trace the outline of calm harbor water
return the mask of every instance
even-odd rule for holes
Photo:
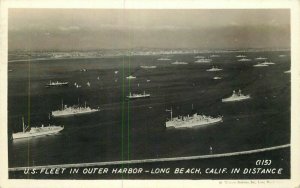
[[[9,135],[22,129],[21,117],[24,116],[26,124],[33,126],[38,126],[50,124],[64,125],[65,129],[60,133],[56,135],[27,139],[8,141],[9,151],[9,167],[58,164],[106,161],[185,156],[210,154],[209,147],[213,147],[213,153],[223,153],[268,147],[290,143],[290,75],[283,72],[291,69],[289,52],[249,52],[243,53],[253,61],[247,62],[238,62],[236,55],[241,53],[220,53],[218,57],[212,57],[213,61],[207,64],[194,64],[196,54],[174,55],[169,56],[172,61],[157,61],[161,56],[142,56],[99,58],[51,60],[14,62],[9,63],[8,84],[8,129]],[[165,123],[170,114],[166,110],[172,107],[174,116],[191,114],[195,112],[202,114],[214,116],[223,115],[223,122],[219,124],[203,127],[189,129],[165,129]],[[78,104],[78,98],[81,105],[85,102],[93,108],[101,107],[101,112],[84,115],[62,118],[49,118],[49,113],[60,108],[62,99],[66,105]],[[242,93],[252,95],[250,100],[232,103],[222,103],[220,99],[230,96],[233,90],[242,89]],[[126,96],[130,93],[140,93],[144,91],[151,94],[151,98],[131,101],[127,101]],[[254,59],[261,56],[266,57],[276,64],[265,67],[252,67],[258,62],[263,62]],[[70,83],[68,87],[46,88],[44,85],[50,81],[66,81]],[[206,72],[213,65],[218,66],[224,70],[217,72]],[[140,65],[157,65],[156,69],[141,69]],[[175,60],[188,62],[188,65],[171,65]],[[125,77],[133,75],[138,78],[129,81]],[[83,87],[77,89],[74,85],[75,81]],[[223,78],[220,80],[214,80],[215,75]],[[207,57],[212,54],[199,54]],[[90,87],[86,86],[87,81],[91,83]],[[83,73],[79,69],[88,69]],[[285,53],[285,57],[278,56]]]

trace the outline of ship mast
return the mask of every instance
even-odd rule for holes
[[[170,115],[171,119],[170,119],[172,122],[172,114],[173,116],[172,107],[170,110],[166,109],[167,112],[170,112]]]

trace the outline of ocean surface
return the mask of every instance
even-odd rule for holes
[[[8,62],[8,85],[8,133],[10,138],[13,132],[18,132],[22,130],[22,115],[25,119],[25,123],[31,126],[38,126],[51,124],[64,125],[64,130],[59,134],[28,139],[8,140],[9,156],[9,167],[78,163],[108,161],[203,155],[209,154],[211,146],[213,154],[257,149],[290,143],[290,125],[291,75],[283,72],[290,70],[290,51],[265,51],[263,52],[238,52],[218,53],[219,57],[211,57],[212,62],[205,64],[195,64],[195,56],[199,55],[209,57],[212,53],[112,57],[102,58],[60,59],[29,61]],[[223,115],[223,123],[208,126],[185,129],[165,129],[165,123],[171,114],[165,110],[173,108],[173,116],[186,115],[191,115],[196,112],[213,117]],[[67,106],[87,103],[90,107],[95,108],[99,107],[101,111],[84,115],[61,118],[49,118],[49,113],[54,110],[60,109],[62,100]],[[231,96],[233,90],[241,89],[243,94],[251,94],[251,100],[230,103],[222,103],[220,99]],[[127,101],[126,96],[130,93],[141,93],[144,91],[151,94],[151,98]],[[277,64],[266,67],[252,67],[258,62],[265,61],[254,59],[261,56]],[[46,88],[45,85],[51,81],[66,81],[70,83],[67,87]],[[236,55],[244,54],[253,61],[247,62],[239,62]],[[224,70],[217,72],[207,72],[214,65]],[[186,65],[176,65],[170,64],[176,60],[190,63]],[[156,69],[142,69],[141,65],[156,65]],[[171,61],[160,61],[156,59],[168,56]],[[129,75],[136,76],[136,79],[126,80]],[[219,80],[213,80],[214,76],[223,77]],[[74,87],[75,82],[83,87],[79,88]],[[91,83],[90,87],[86,86],[87,81]],[[282,53],[287,56],[279,57]],[[79,71],[87,68],[86,72]]]

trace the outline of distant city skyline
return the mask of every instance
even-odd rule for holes
[[[221,9],[203,10],[205,9],[178,10],[172,9],[152,10],[148,9],[142,10],[114,9],[9,9],[8,22],[8,50],[59,50],[63,51],[76,50],[121,49],[151,48],[166,49],[197,49],[201,50],[212,49],[279,48],[290,48],[290,13],[288,9]]]

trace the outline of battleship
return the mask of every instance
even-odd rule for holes
[[[223,121],[222,116],[217,117],[215,118],[210,116],[200,115],[196,113],[191,116],[180,116],[173,118],[172,115],[172,108],[171,110],[167,110],[165,111],[169,111],[171,115],[170,120],[166,121],[166,128],[189,128],[203,126],[210,125],[222,122]]]
[[[203,59],[199,59],[194,62],[196,63],[209,63],[213,60],[204,58]]]
[[[141,68],[148,69],[153,69],[158,67],[156,66],[140,66]]]
[[[251,61],[251,59],[244,58],[237,60],[240,62],[244,62]]]
[[[96,112],[101,110],[99,109],[93,109],[89,107],[86,106],[86,101],[84,107],[80,107],[79,105],[75,106],[72,106],[68,107],[67,105],[63,105],[63,100],[62,102],[62,106],[61,110],[56,110],[51,112],[52,116],[55,117],[60,117],[76,115],[86,114]]]
[[[214,66],[210,69],[205,70],[207,71],[212,72],[218,71],[220,71],[223,70]]]
[[[248,99],[250,99],[250,95],[244,95],[240,92],[242,91],[240,89],[237,94],[234,89],[232,96],[231,96],[227,98],[222,99],[222,102],[229,102],[240,101]]]
[[[176,61],[171,64],[178,65],[185,65],[189,63],[185,62],[182,62]]]
[[[59,81],[53,82],[50,80],[50,81],[47,85],[46,83],[46,87],[54,87],[63,86],[67,86],[68,84],[68,82],[57,82]]]
[[[268,65],[267,64],[259,63],[255,65],[252,66],[255,67],[267,67]]]
[[[127,77],[125,78],[127,79],[136,79],[136,77],[131,75]]]
[[[24,119],[22,116],[22,120],[23,130],[22,132],[13,133],[12,135],[12,139],[17,139],[28,138],[40,136],[43,136],[56,134],[64,129],[64,127],[62,126],[56,126],[54,125],[44,126],[43,123],[41,127],[30,127],[25,125],[24,123]]]
[[[220,57],[220,55],[215,54],[211,54],[213,55],[210,55],[210,57]]]
[[[236,57],[240,58],[244,58],[248,56],[242,55],[237,55]]]
[[[156,60],[161,61],[168,61],[172,59],[167,58],[160,58]]]
[[[254,59],[258,60],[266,60],[268,58],[262,57],[259,57]]]
[[[131,94],[131,91],[127,97],[127,99],[134,99],[145,98],[149,98],[150,96],[150,94],[145,93],[145,91],[141,94]]]
[[[276,63],[270,61],[266,61],[260,64],[268,65],[272,65]]]

